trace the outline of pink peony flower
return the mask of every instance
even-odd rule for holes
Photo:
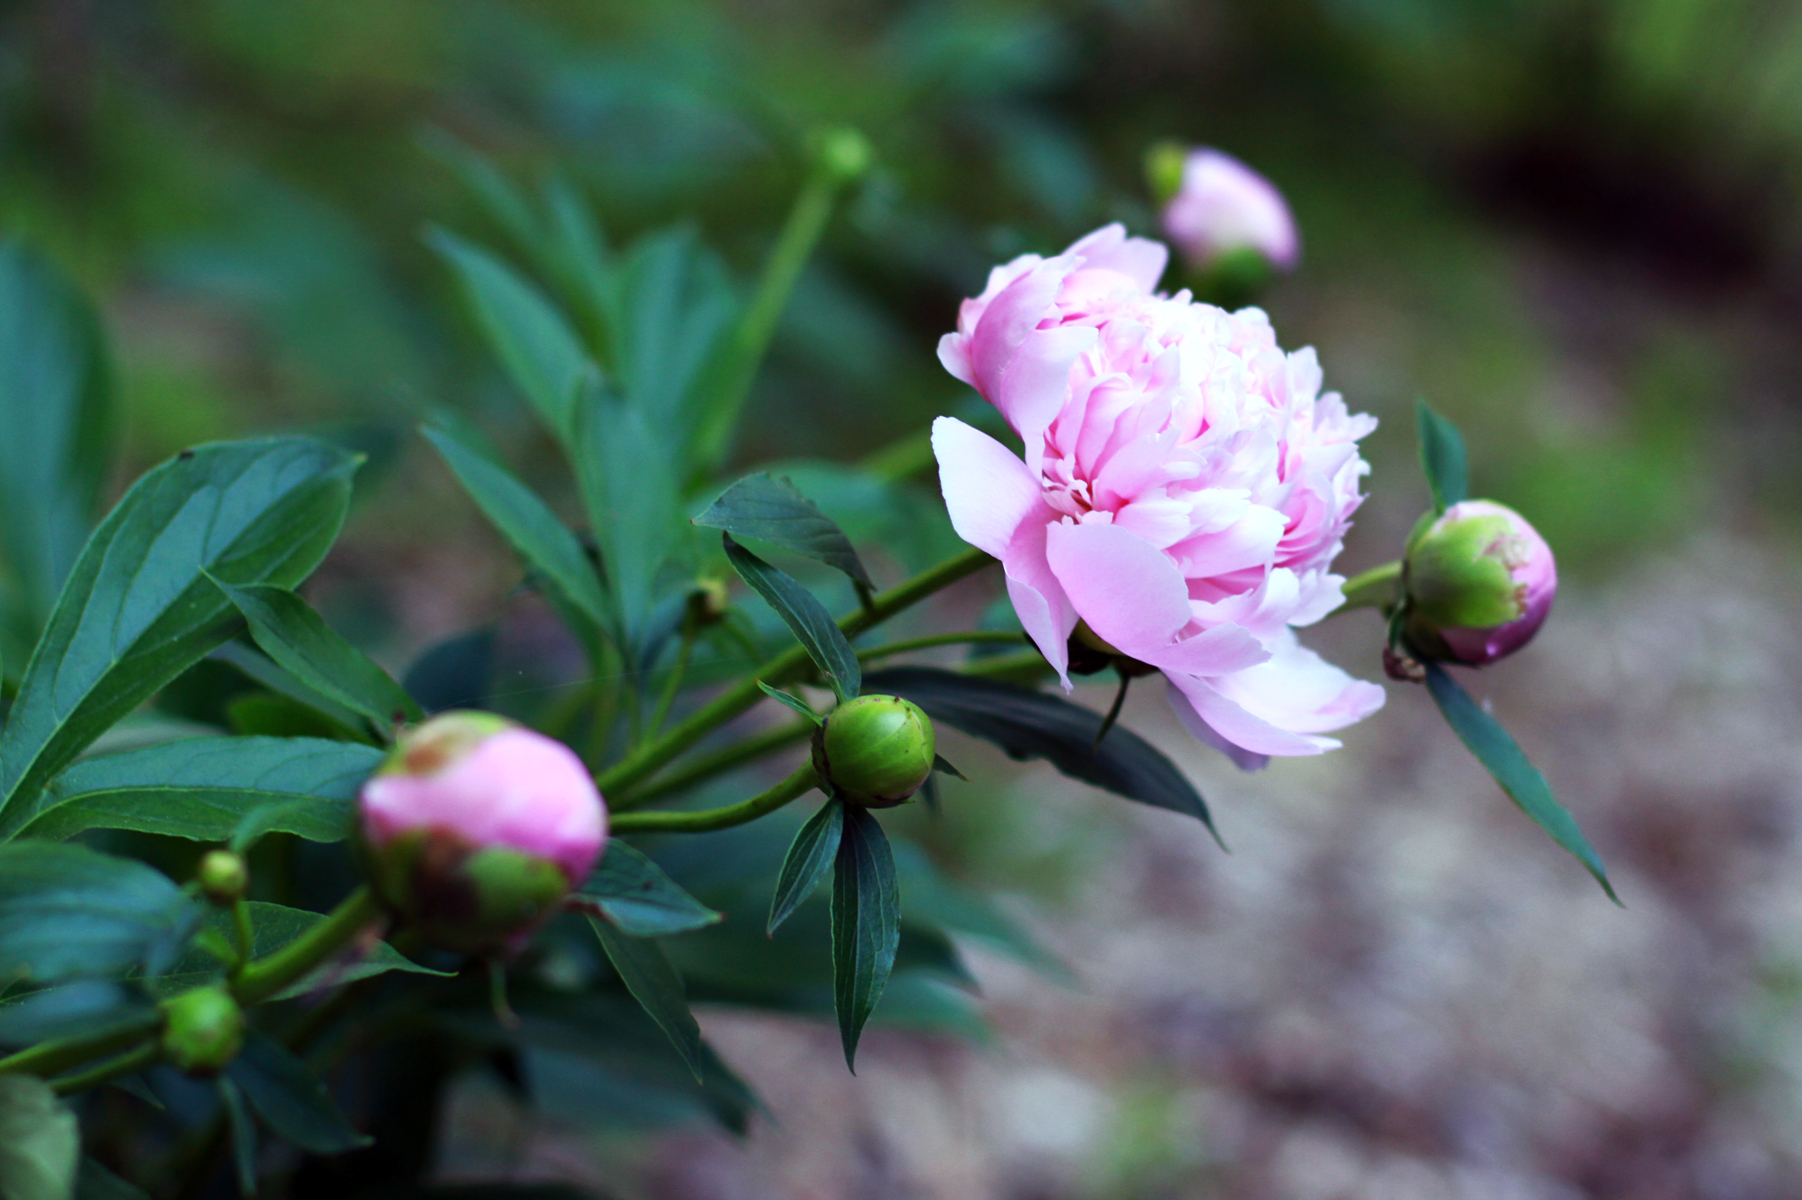
[[[1410,609],[1409,635],[1423,653],[1472,666],[1484,666],[1514,652],[1532,639],[1549,614],[1557,591],[1556,561],[1550,548],[1538,532],[1514,510],[1490,500],[1469,500],[1451,506],[1410,540],[1405,566]]]
[[[1321,372],[1311,348],[1285,355],[1261,310],[1227,311],[1152,291],[1166,264],[1166,249],[1111,225],[1087,236],[1053,259],[1028,254],[994,270],[982,295],[961,304],[957,331],[942,338],[938,352],[946,368],[993,403],[1024,442],[1024,462],[996,440],[953,418],[936,420],[932,433],[944,497],[958,535],[1001,560],[1019,620],[1069,688],[1068,640],[1082,622],[1089,639],[1159,670],[1170,680],[1173,706],[1195,734],[1252,766],[1265,756],[1315,754],[1339,745],[1325,734],[1369,715],[1384,702],[1381,687],[1353,679],[1300,645],[1292,629],[1320,619],[1341,602],[1343,577],[1330,573],[1368,470],[1355,444],[1377,424],[1370,416],[1349,414],[1337,393],[1320,394]]]
[[[1295,223],[1282,195],[1269,181],[1232,156],[1210,148],[1189,149],[1183,160],[1179,186],[1162,211],[1164,232],[1193,267],[1205,269],[1233,250],[1254,249],[1273,265],[1286,270],[1293,267],[1299,256],[1299,239]]]
[[[438,715],[404,736],[381,768],[363,785],[359,804],[363,838],[373,860],[377,887],[390,907],[441,945],[478,952],[515,944],[552,913],[571,889],[586,880],[608,836],[605,803],[580,759],[562,743],[489,713],[456,712]]]

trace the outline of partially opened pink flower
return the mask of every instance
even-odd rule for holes
[[[1184,157],[1179,184],[1163,210],[1163,229],[1191,266],[1204,269],[1232,251],[1248,249],[1258,252],[1274,266],[1286,270],[1294,266],[1300,251],[1299,234],[1286,200],[1272,183],[1237,159],[1218,150],[1203,147],[1189,150]]]
[[[1167,675],[1174,707],[1197,735],[1249,766],[1265,756],[1314,754],[1339,745],[1325,734],[1368,716],[1384,702],[1382,688],[1352,678],[1301,646],[1292,630],[1328,614],[1342,599],[1343,577],[1330,573],[1368,470],[1355,442],[1376,427],[1373,417],[1349,414],[1337,393],[1320,394],[1321,372],[1311,348],[1285,355],[1260,309],[1231,312],[1152,291],[1166,266],[1166,248],[1110,224],[1048,260],[1030,254],[993,270],[983,294],[962,304],[957,329],[939,343],[941,362],[997,408],[1024,442],[1024,462],[988,435],[950,417],[934,422],[933,442],[948,510],[959,536],[1003,561],[1009,593],[1024,628],[1069,686],[1068,640],[1083,622],[1088,636]]]

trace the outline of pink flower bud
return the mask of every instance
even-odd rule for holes
[[[1179,184],[1163,210],[1163,230],[1192,268],[1206,271],[1234,252],[1253,251],[1277,268],[1288,270],[1299,257],[1299,236],[1285,198],[1269,181],[1232,156],[1211,148],[1194,148],[1184,157]]]
[[[475,954],[518,947],[589,873],[606,839],[605,803],[579,758],[563,744],[490,713],[455,712],[435,717],[405,735],[360,792],[361,825],[378,892],[399,918],[442,946]]]
[[[1409,607],[1408,638],[1422,654],[1480,667],[1512,653],[1530,640],[1548,616],[1558,587],[1553,552],[1533,527],[1515,511],[1490,500],[1470,500],[1453,505],[1410,538],[1404,569]]]

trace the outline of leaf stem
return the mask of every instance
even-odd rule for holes
[[[612,820],[612,831],[618,833],[662,832],[669,833],[699,833],[728,828],[749,822],[777,810],[819,785],[821,781],[811,762],[807,762],[783,780],[769,789],[738,804],[702,811],[665,811],[621,814]]]
[[[757,680],[778,686],[812,664],[805,648],[797,644],[763,664],[675,726],[597,776],[597,783],[603,794],[626,792],[713,730],[750,708],[764,697]],[[989,555],[973,547],[876,596],[868,608],[861,608],[839,619],[839,628],[850,637],[885,620],[994,561]]]
[[[0,1060],[0,1075],[22,1073],[48,1078],[93,1060],[128,1048],[154,1030],[160,1020],[160,1015],[110,1028],[97,1033],[76,1035],[38,1044]]]
[[[1328,615],[1335,615],[1361,608],[1372,607],[1387,610],[1396,602],[1402,571],[1402,563],[1398,560],[1374,567],[1351,578],[1344,586],[1344,601]]]
[[[237,960],[232,966],[229,975],[233,980],[240,978],[254,957],[254,926],[248,903],[241,896],[230,904],[236,944]]]
[[[609,807],[617,813],[638,808],[657,798],[683,790],[709,778],[806,739],[817,726],[804,720],[757,734],[696,759],[682,769],[657,780],[641,790],[630,791],[620,800],[609,799]]]
[[[354,891],[321,921],[285,947],[247,966],[233,987],[236,998],[244,1005],[260,1003],[305,977],[337,954],[380,917],[381,910],[371,889],[364,884]]]
[[[86,1070],[54,1081],[52,1086],[58,1095],[65,1096],[83,1091],[121,1076],[141,1070],[156,1063],[161,1058],[162,1046],[152,1039],[124,1053],[90,1067]]]
[[[970,644],[1003,644],[1018,645],[1024,642],[1024,635],[1018,632],[1004,631],[965,631],[925,636],[887,644],[858,652],[858,660],[866,662],[913,651],[949,645]]]
[[[678,658],[666,683],[648,723],[646,736],[655,737],[661,729],[668,716],[688,669],[696,643],[698,629],[692,626],[684,631],[678,653]]]

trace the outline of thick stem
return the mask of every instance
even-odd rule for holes
[[[597,776],[597,783],[603,793],[624,792],[647,777],[711,731],[752,707],[764,697],[757,680],[779,687],[810,663],[806,650],[798,644],[769,660],[658,738]],[[838,625],[850,637],[887,619],[994,561],[985,552],[972,548],[875,597],[871,604],[839,619]]]
[[[55,1080],[53,1086],[58,1095],[66,1096],[80,1092],[122,1076],[144,1069],[155,1064],[161,1058],[161,1045],[154,1041],[149,1041],[131,1050],[76,1074]]]
[[[818,725],[811,722],[801,721],[757,734],[710,754],[699,757],[679,770],[659,779],[640,790],[631,791],[619,800],[609,800],[609,807],[617,813],[642,807],[654,800],[683,790],[707,779],[807,739]]]
[[[380,917],[381,910],[371,889],[363,884],[320,922],[289,944],[247,967],[232,988],[241,1004],[248,1006],[265,1000],[302,979],[342,951]]]
[[[698,833],[728,828],[749,822],[777,810],[819,785],[821,780],[809,761],[770,789],[738,804],[710,810],[692,811],[625,813],[614,818],[610,826],[615,833]]]
[[[913,651],[949,645],[976,644],[999,644],[1020,645],[1026,640],[1020,632],[998,631],[967,631],[926,636],[887,644],[858,652],[859,661],[867,662]]]
[[[1329,615],[1336,615],[1359,608],[1374,607],[1387,611],[1397,600],[1402,572],[1402,562],[1392,561],[1362,572],[1348,580],[1344,587],[1344,602]]]
[[[41,1043],[0,1060],[0,1075],[22,1073],[48,1078],[98,1058],[129,1048],[152,1032],[160,1021],[160,1015],[89,1034],[77,1035]]]

